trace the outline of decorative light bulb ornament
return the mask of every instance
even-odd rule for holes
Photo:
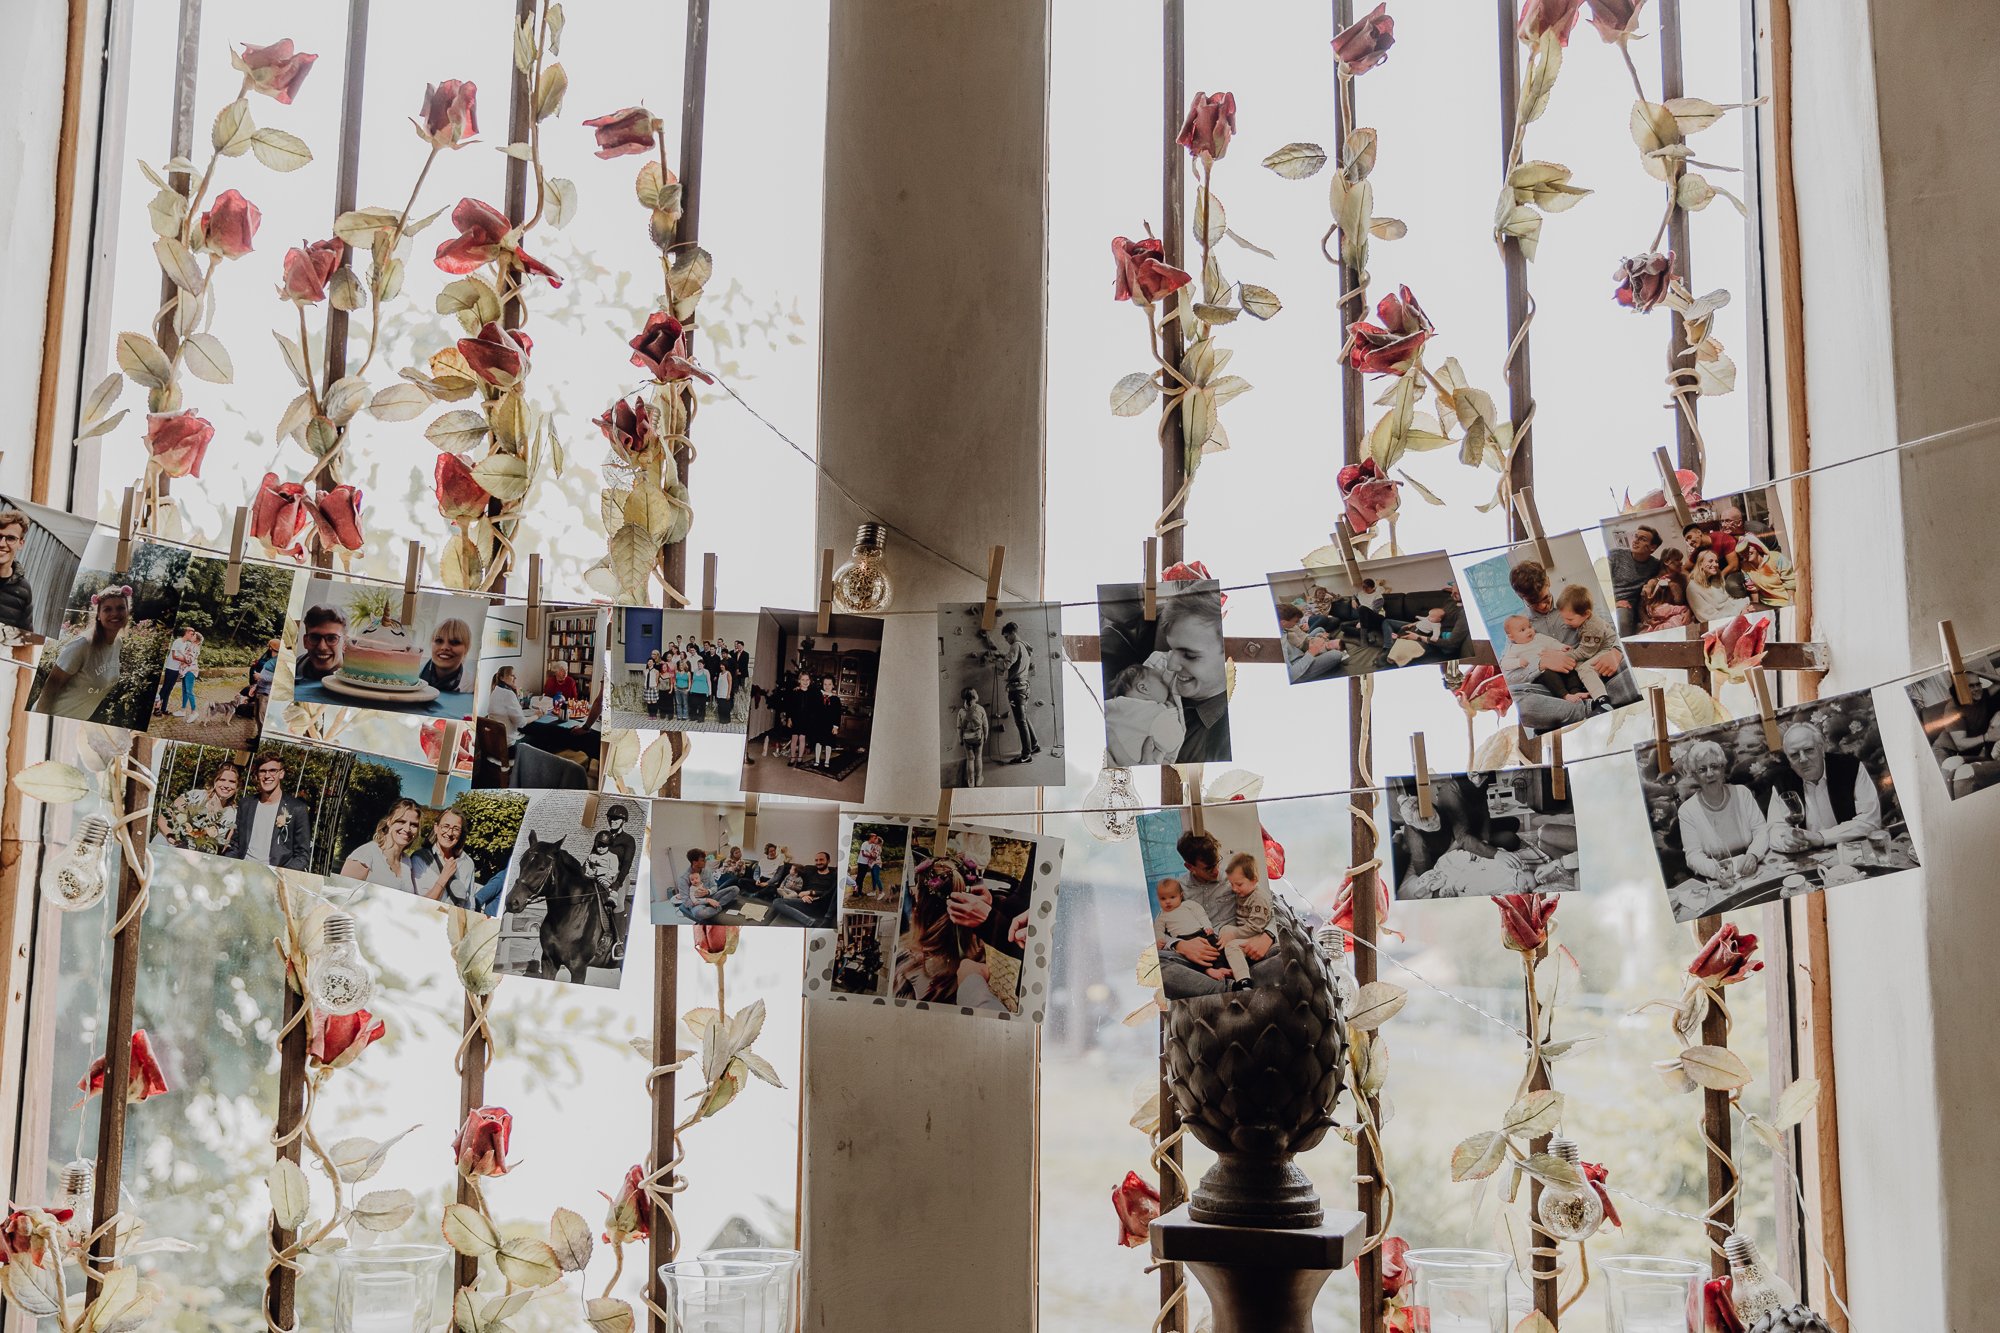
[[[333,912],[326,918],[323,928],[323,948],[309,968],[307,982],[309,997],[315,1008],[326,1015],[344,1015],[356,1012],[367,1004],[373,993],[373,977],[361,956],[355,938],[355,919],[345,912]]]
[[[64,1225],[73,1242],[79,1243],[89,1235],[94,1225],[94,1164],[86,1159],[79,1158],[71,1161],[58,1171],[56,1195],[50,1206],[56,1210],[71,1210],[72,1216]]]
[[[1115,843],[1129,841],[1136,835],[1138,812],[1143,805],[1133,785],[1131,770],[1110,764],[1108,753],[1098,778],[1082,803],[1085,809],[1081,819],[1087,831],[1097,840]]]
[[[1605,1221],[1604,1203],[1586,1181],[1576,1186],[1545,1184],[1536,1205],[1536,1215],[1543,1231],[1558,1241],[1583,1241],[1595,1234]],[[1581,1182],[1579,1147],[1573,1140],[1557,1137],[1550,1140],[1548,1152],[1573,1167],[1578,1167]]]
[[[1766,1316],[1797,1303],[1797,1295],[1781,1278],[1766,1269],[1757,1247],[1752,1239],[1740,1233],[1732,1233],[1725,1239],[1724,1252],[1730,1269],[1731,1295],[1739,1315],[1746,1325],[1755,1324]]]
[[[880,613],[890,608],[893,598],[893,588],[884,557],[888,531],[884,524],[870,522],[859,525],[850,559],[835,570],[832,581],[832,593],[835,604],[844,610],[857,613]]]
[[[62,912],[78,912],[94,907],[104,898],[109,882],[109,842],[111,827],[109,821],[99,816],[89,816],[79,821],[69,844],[49,858],[42,871],[40,885],[43,897]]]
[[[1350,1012],[1360,988],[1347,958],[1348,932],[1340,926],[1329,925],[1321,928],[1316,935],[1316,943],[1327,960],[1336,1005],[1344,1014]]]

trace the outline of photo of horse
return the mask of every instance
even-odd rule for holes
[[[601,799],[591,824],[583,824],[588,794],[580,791],[538,791],[530,794],[503,883],[497,969],[503,973],[614,988],[620,983],[637,877],[645,835],[646,804],[635,800]]]

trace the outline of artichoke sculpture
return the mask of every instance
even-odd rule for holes
[[[1832,1333],[1830,1325],[1818,1314],[1804,1304],[1794,1304],[1772,1311],[1756,1322],[1748,1333]]]
[[[1319,1144],[1332,1124],[1334,1105],[1344,1083],[1346,1032],[1328,965],[1302,923],[1283,900],[1275,903],[1273,957],[1282,959],[1282,976],[1271,985],[1260,974],[1256,988],[1180,999],[1169,1004],[1164,1044],[1169,1084],[1182,1123],[1219,1158],[1193,1191],[1189,1213],[1196,1222],[1291,1229],[1319,1226],[1324,1214],[1316,1191],[1292,1157]]]

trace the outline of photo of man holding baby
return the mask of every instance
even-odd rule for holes
[[[1219,582],[1205,577],[1160,581],[1156,588],[1156,617],[1146,619],[1142,584],[1099,585],[1098,593],[1107,747],[1111,763],[1121,766],[1222,761],[1231,757],[1221,592]]]
[[[1548,539],[1549,563],[1532,543],[1471,566],[1466,574],[1518,713],[1524,735],[1533,737],[1639,701],[1639,692],[1580,534],[1571,533]]]

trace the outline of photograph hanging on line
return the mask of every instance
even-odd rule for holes
[[[342,878],[390,888],[466,910],[474,910],[477,893],[483,882],[469,844],[474,835],[471,814],[455,804],[470,787],[467,778],[449,776],[442,803],[434,803],[438,775],[434,767],[366,754],[356,755],[348,773],[337,858],[332,873]],[[501,847],[487,849],[503,861],[512,849],[511,836]]]
[[[1342,565],[1268,574],[1289,683],[1357,677],[1386,669],[1460,661],[1469,654],[1472,637],[1448,555],[1436,553],[1368,562],[1357,585]]]
[[[0,493],[0,647],[36,643],[59,636],[63,630],[67,605],[96,525],[88,519]]]
[[[839,918],[825,983],[827,991],[834,996],[886,997],[892,976],[891,962],[896,944],[897,917],[891,913],[843,912]],[[815,979],[809,970],[807,980],[808,995],[814,990]]]
[[[308,581],[298,635],[292,701],[425,717],[472,718],[488,599],[468,595],[424,592],[417,595],[411,624],[402,624],[403,589],[393,585],[333,579],[322,575]]]
[[[1962,658],[1972,703],[1959,704],[1949,669],[1909,683],[1906,690],[1949,793],[1954,800],[2000,783],[2000,649]]]
[[[751,713],[751,698],[748,686],[759,619],[754,613],[713,613],[713,634],[701,636],[702,612],[619,606],[611,611],[605,723],[610,728],[657,732],[713,732],[743,735]]]
[[[245,762],[230,750],[177,742],[163,746],[157,760],[154,840],[175,848],[321,876],[330,875],[337,864],[345,795],[355,756],[342,749],[266,738]]]
[[[1628,512],[1602,522],[1617,630],[1623,636],[1733,619],[1739,613],[1790,607],[1797,593],[1797,582],[1775,487],[1761,487],[1712,499],[1689,501],[1690,523],[1682,526],[1670,507]]]
[[[1223,761],[1231,758],[1225,641],[1222,621],[1223,595],[1216,579],[1161,581],[1156,588],[1157,618],[1145,620],[1142,584],[1098,585],[1100,644],[1107,748],[1112,765],[1122,766]]]
[[[1431,774],[1432,815],[1423,816],[1415,777],[1392,776],[1386,780],[1396,898],[1402,901],[1533,892],[1565,892],[1578,888],[1578,834],[1572,794],[1566,781],[1563,799],[1554,797],[1552,771],[1546,767]]]
[[[1055,786],[1064,782],[1062,642],[1059,603],[999,604],[992,632],[982,630],[983,603],[944,604],[938,608],[941,788]]]
[[[544,605],[540,637],[526,635],[527,607],[512,603],[488,608],[479,661],[473,783],[478,788],[589,789],[597,785],[604,742],[599,723],[604,697],[602,654],[605,624],[613,613],[595,606]]]
[[[760,806],[752,844],[745,844],[743,805],[659,799],[652,804],[649,833],[651,921],[654,925],[787,926],[832,929],[838,904],[840,809],[832,804],[789,802]]]
[[[817,612],[766,609],[761,612],[750,668],[750,701],[741,790],[859,803],[865,799],[882,636],[880,620],[837,613],[830,618],[830,633],[819,634]]]
[[[848,824],[842,867],[840,910],[900,912],[910,861],[910,822],[896,819],[876,820],[858,817]]]
[[[283,648],[282,639],[298,573],[291,567],[251,562],[241,565],[238,593],[226,594],[226,559],[195,556],[186,567],[181,600],[172,620],[148,732],[155,737],[238,750],[252,749],[261,734]]]
[[[1195,831],[1185,808],[1150,811],[1138,816],[1140,852],[1164,996],[1171,1000],[1279,983],[1285,965],[1276,950],[1275,905],[1266,871],[1264,844],[1257,806],[1249,801],[1202,806],[1202,829]]]
[[[1639,701],[1639,691],[1581,534],[1569,533],[1547,538],[1554,568],[1545,567],[1532,541],[1466,568],[1468,587],[1514,701],[1523,737],[1530,738]]]
[[[632,905],[646,828],[646,802],[632,799],[600,798],[592,825],[581,824],[589,794],[581,791],[530,792],[502,883],[502,920],[495,965],[500,973],[616,988],[621,980]]]
[[[116,571],[117,536],[100,531],[90,542],[73,586],[67,590],[60,640],[42,649],[29,710],[49,716],[87,721],[143,732],[151,722],[190,557],[188,550],[148,541],[134,541],[128,568]]]
[[[1657,854],[1676,922],[1790,897],[1798,894],[1914,868],[1919,864],[1882,743],[1872,693],[1861,691],[1775,710],[1781,748],[1771,750],[1758,715],[1689,732],[1670,741],[1671,773],[1659,773],[1656,742],[1648,741],[1634,750]]]

